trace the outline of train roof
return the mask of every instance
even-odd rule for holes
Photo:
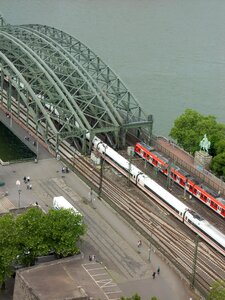
[[[225,199],[221,197],[217,197],[216,200],[217,200],[224,205],[225,205]]]
[[[186,177],[190,177],[190,174],[184,170],[180,168],[179,169],[179,173],[184,176]]]
[[[139,142],[139,144],[146,148],[148,150],[152,152],[153,151],[155,151],[154,147],[150,147],[152,146],[146,144],[143,142]]]
[[[152,151],[153,153],[154,154],[163,161],[168,164],[169,163],[169,159],[165,157],[161,154],[155,151]]]
[[[169,192],[162,187],[156,182],[150,178],[145,174],[143,174],[139,177],[143,177],[145,181],[144,184],[147,186],[160,197],[164,199],[164,201],[176,209],[180,212],[184,213],[185,211],[189,209],[189,207],[187,206],[177,198],[174,196]]]
[[[202,217],[196,212],[192,210],[188,210],[189,214],[190,214],[194,217],[192,218],[199,220],[197,221],[202,221],[205,219]]]
[[[202,183],[200,187],[209,194],[215,198],[217,198],[219,196],[217,192],[207,186],[203,184]]]
[[[212,225],[206,220],[198,214],[195,212],[191,210],[188,210],[187,214],[189,215],[188,218],[191,221],[195,224],[204,232],[217,242],[224,247],[225,247],[225,235]]]

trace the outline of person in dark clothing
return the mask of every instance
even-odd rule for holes
[[[160,273],[160,267],[158,267],[157,272],[158,276]]]
[[[155,279],[156,272],[154,271],[152,275],[153,279]]]

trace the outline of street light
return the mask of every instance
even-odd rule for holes
[[[18,208],[20,208],[20,197],[21,191],[20,187],[21,183],[19,179],[18,181],[17,179],[16,184],[18,191]]]
[[[152,246],[151,239],[152,241],[152,231],[150,234],[149,246],[148,253],[149,254],[148,257],[148,261],[151,262],[151,258]]]

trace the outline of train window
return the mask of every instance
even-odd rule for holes
[[[153,165],[157,166],[157,162],[153,157],[153,162],[152,160]]]
[[[208,204],[210,204],[210,198],[208,198],[207,201]]]
[[[201,194],[201,198],[200,196],[201,200],[203,200],[205,203],[207,201],[207,197],[205,195]]]
[[[149,155],[146,155],[146,157],[149,161]]]
[[[185,185],[185,181],[184,183],[183,179],[180,179],[180,183],[183,187]]]
[[[215,209],[217,209],[218,205],[214,202],[211,202],[211,206]]]

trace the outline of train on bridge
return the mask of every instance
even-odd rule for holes
[[[111,165],[115,168],[121,173],[125,176],[130,178],[133,183],[162,206],[173,215],[182,222],[214,248],[220,252],[221,254],[225,256],[225,235],[203,218],[197,213],[191,209],[149,177],[145,174],[139,169],[102,141],[98,137],[94,137],[92,143],[94,149],[101,153],[102,157]]]
[[[156,151],[151,147],[142,142],[135,145],[135,153],[146,161],[154,167],[156,167],[159,171],[172,180],[177,184],[183,188],[189,193],[206,205],[213,211],[220,215],[223,218],[225,218],[225,199],[222,198],[219,193],[217,193],[208,187],[203,184],[198,182],[195,178],[179,167],[174,165],[170,167],[168,159],[161,154]]]

